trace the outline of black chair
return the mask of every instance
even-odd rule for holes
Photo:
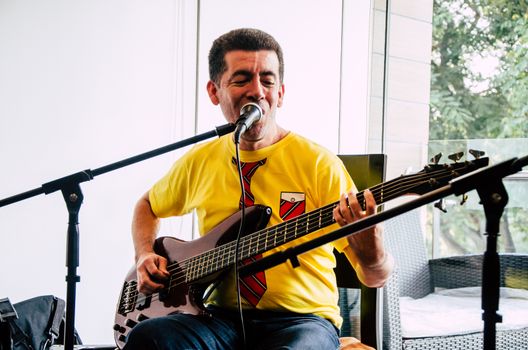
[[[366,287],[359,281],[355,272],[344,254],[334,251],[337,262],[335,270],[339,292],[339,303],[343,320],[341,336],[353,336],[360,339],[362,343],[377,349],[381,349],[383,338],[383,320],[382,313],[383,289]],[[386,174],[386,154],[360,154],[358,155],[339,155],[357,187],[360,191],[383,182]],[[357,332],[357,324],[359,320],[359,332]]]

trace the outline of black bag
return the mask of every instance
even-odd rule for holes
[[[18,319],[9,319],[9,325],[11,330],[12,346],[12,350],[46,350],[55,344],[63,344],[63,338],[65,323],[65,301],[52,295],[46,295],[33,298],[14,304],[13,305],[18,315]],[[78,333],[74,330],[74,344],[82,344]]]

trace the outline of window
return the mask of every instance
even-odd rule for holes
[[[521,0],[465,0],[445,1],[435,0],[433,12],[433,38],[432,43],[429,157],[441,152],[445,154],[474,149],[485,151],[492,164],[515,157],[522,157],[528,154],[528,33],[528,2]],[[430,238],[433,257],[471,253],[479,253],[485,251],[485,215],[476,192],[472,190],[466,203],[461,206],[459,197],[446,198],[445,203],[448,213],[444,214],[430,206],[429,211]],[[509,201],[502,215],[498,250],[502,252],[528,252],[528,171],[525,170],[505,179],[504,183],[509,196]]]

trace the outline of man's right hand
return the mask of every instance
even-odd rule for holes
[[[167,270],[167,259],[152,252],[146,253],[138,257],[136,265],[138,286],[138,290],[142,293],[147,294],[151,294],[165,287],[163,283],[165,281],[170,277],[170,273]]]

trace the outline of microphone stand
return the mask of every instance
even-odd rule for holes
[[[501,215],[508,200],[508,196],[502,182],[502,178],[520,171],[522,167],[528,165],[528,156],[519,159],[514,158],[468,174],[454,180],[449,184],[403,204],[397,206],[369,216],[312,240],[262,258],[239,268],[240,275],[245,276],[265,270],[290,260],[293,267],[299,267],[298,255],[341,238],[358,233],[360,231],[424,205],[453,194],[460,195],[476,189],[483,204],[487,222],[486,228],[487,246],[483,259],[482,284],[482,303],[484,327],[484,350],[495,350],[496,336],[496,322],[501,322],[502,318],[497,312],[499,303],[500,285],[500,263],[497,251],[497,240]]]
[[[80,281],[80,277],[77,274],[77,268],[79,265],[79,237],[78,216],[83,199],[83,195],[80,187],[80,183],[91,180],[96,176],[163,154],[201,141],[216,136],[220,137],[235,130],[235,125],[229,123],[218,127],[208,132],[194,136],[184,140],[137,155],[99,168],[93,170],[89,169],[78,172],[55,180],[44,184],[40,187],[0,200],[0,207],[9,205],[43,193],[47,195],[56,191],[61,191],[66,204],[69,215],[67,234],[67,249],[66,258],[67,274],[66,279],[67,285],[66,314],[64,348],[66,350],[72,350],[74,346],[75,314],[76,292],[76,283]]]

